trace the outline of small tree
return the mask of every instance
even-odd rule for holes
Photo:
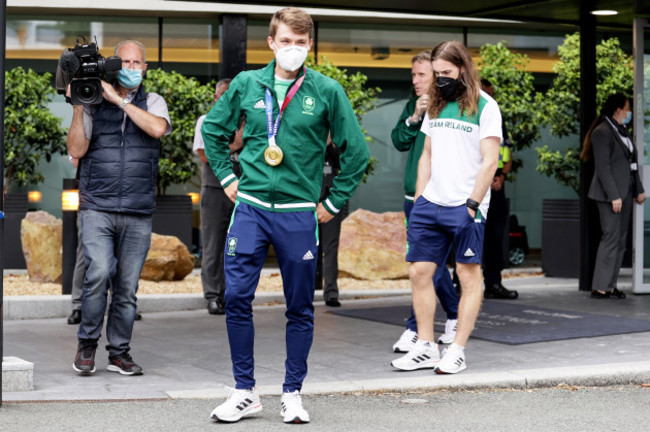
[[[147,77],[144,82],[147,91],[160,94],[166,101],[169,111],[172,128],[172,133],[161,138],[161,147],[159,163],[159,172],[157,182],[157,193],[164,195],[168,186],[175,184],[183,184],[191,180],[197,172],[197,166],[192,155],[192,146],[196,122],[199,116],[207,113],[213,100],[214,84],[201,85],[199,81],[193,77],[188,77],[176,72],[166,72],[160,69],[147,71]]]
[[[376,106],[378,99],[377,95],[382,91],[379,87],[366,87],[368,77],[360,72],[353,74],[348,74],[346,69],[341,69],[336,66],[327,60],[325,56],[321,56],[321,62],[316,64],[310,56],[306,62],[306,66],[335,80],[342,86],[350,102],[360,124],[366,140],[368,143],[372,142],[372,138],[361,124],[361,117]],[[376,158],[371,157],[363,179],[366,181],[367,176],[372,174],[375,168],[377,162]]]
[[[480,48],[479,64],[481,77],[489,80],[494,88],[494,96],[497,101],[516,155],[516,151],[529,147],[536,140],[540,138],[539,123],[539,111],[533,108],[535,90],[533,85],[534,79],[532,73],[526,70],[530,60],[526,55],[512,52],[507,48],[507,42],[503,41],[496,44],[487,44]],[[516,158],[513,170],[522,165]]]
[[[26,71],[20,67],[5,72],[6,92],[5,90],[4,151],[5,177],[3,192],[7,192],[13,181],[20,186],[31,184],[37,184],[43,181],[44,177],[37,169],[43,157],[48,163],[54,154],[63,154],[67,151],[65,139],[65,129],[61,127],[61,120],[53,115],[46,106],[52,99],[55,91],[51,84],[52,75],[48,73],[41,75],[30,69]]]
[[[542,123],[550,127],[551,134],[561,137],[579,133],[581,103],[580,98],[580,42],[579,33],[567,36],[564,42],[558,49],[559,61],[554,67],[554,71],[557,75],[550,89],[544,94],[537,94],[536,101],[542,112]],[[596,60],[597,90],[596,99],[598,112],[608,96],[616,92],[628,93],[633,87],[633,59],[623,51],[617,38],[612,38],[603,41],[596,46]],[[537,167],[538,171],[556,179],[559,183],[571,187],[579,194],[579,156],[578,145],[567,149],[563,152],[550,150],[545,146],[537,149],[540,159]]]

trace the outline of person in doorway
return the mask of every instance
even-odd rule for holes
[[[500,112],[495,100],[480,90],[478,73],[467,48],[461,42],[449,41],[438,45],[432,51],[431,58],[435,82],[430,91],[429,105],[421,128],[426,136],[419,164],[414,206],[410,216],[407,237],[407,261],[411,262],[409,272],[418,331],[416,346],[405,355],[392,362],[393,367],[402,370],[433,368],[438,373],[458,373],[466,368],[465,349],[478,315],[483,295],[481,268],[485,220],[490,200],[490,186],[497,168],[499,148],[502,137]],[[458,275],[463,288],[459,304],[458,327],[454,340],[441,359],[434,337],[433,325],[435,316],[436,298],[432,278],[437,268],[444,265],[452,242],[456,245],[455,257]]]
[[[602,107],[600,115],[593,123],[587,133],[580,156],[584,162],[593,158],[595,169],[587,197],[597,202],[601,226],[603,233],[599,244],[590,295],[594,298],[615,298],[622,299],[626,297],[625,293],[617,288],[617,281],[624,255],[629,224],[633,203],[643,204],[646,198],[638,167],[638,155],[637,150],[626,127],[632,119],[629,98],[623,94],[617,93],[609,96]]]
[[[254,377],[252,301],[269,246],[273,245],[281,272],[287,310],[285,379],[281,404],[281,412],[285,423],[305,423],[311,420],[303,406],[300,393],[307,370],[307,359],[313,339],[313,303],[318,241],[317,224],[328,222],[342,209],[363,177],[369,158],[367,145],[353,109],[342,87],[334,80],[305,67],[304,63],[312,44],[313,21],[306,11],[292,7],[279,10],[272,16],[267,41],[276,58],[262,69],[242,72],[233,79],[228,89],[206,117],[202,129],[208,161],[228,197],[236,203],[227,237],[224,263],[226,278],[226,321],[236,386],[225,402],[212,411],[211,418],[216,421],[235,422],[262,409]],[[341,168],[326,199],[319,201],[328,133],[341,150]],[[229,158],[228,138],[235,132],[241,114],[246,116],[243,138],[244,147],[239,159],[242,169],[241,179],[235,178]]]
[[[425,50],[413,56],[411,72],[415,95],[410,98],[391,133],[392,142],[396,149],[403,152],[408,152],[404,178],[405,199],[404,203],[405,221],[407,228],[415,194],[418,164],[426,136],[420,131],[422,124],[423,117],[429,105],[429,94],[433,80],[433,72],[430,59],[431,50]],[[435,273],[433,281],[438,298],[447,316],[444,333],[440,335],[438,342],[448,344],[452,342],[456,333],[459,298],[446,265],[440,265]],[[400,337],[393,345],[393,351],[397,353],[406,353],[413,348],[418,338],[416,317],[412,309],[411,314],[406,323],[406,328]]]
[[[338,281],[338,254],[341,226],[342,222],[349,215],[349,203],[346,202],[340,211],[328,223],[319,223],[320,243],[320,248],[322,248],[322,276],[324,281],[323,296],[326,305],[330,307],[340,307]],[[340,169],[340,151],[328,136],[328,143],[326,151],[323,172],[323,181],[321,189],[321,201],[327,198],[334,181]]]
[[[200,131],[206,115],[202,115],[197,121],[194,139],[193,149],[200,159],[201,165],[201,200],[200,204],[201,220],[201,240],[202,248],[201,279],[204,296],[207,302],[207,309],[210,314],[219,315],[225,314],[225,278],[223,262],[226,234],[234,206],[233,202],[226,196],[220,183],[210,168],[205,152],[203,139]],[[235,134],[230,144],[230,157],[235,175],[240,176],[238,157],[242,147],[242,127],[240,127]],[[228,88],[231,81],[230,79],[223,79],[216,83],[214,96],[215,103]]]
[[[505,123],[502,118],[502,128],[503,140],[500,148],[498,165],[490,189],[490,201],[485,228],[485,234],[483,254],[484,299],[518,299],[518,291],[510,290],[503,286],[501,273],[505,266],[504,237],[508,216],[508,205],[505,193],[505,181],[512,166],[512,144],[509,139]],[[494,98],[494,88],[488,79],[481,79],[482,90],[490,96]]]

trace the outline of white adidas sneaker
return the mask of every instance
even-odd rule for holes
[[[467,366],[465,358],[464,347],[452,343],[445,351],[442,359],[434,370],[437,374],[454,374],[465,370]]]
[[[309,415],[302,405],[301,397],[299,391],[289,392],[283,393],[281,401],[281,415],[283,418],[284,423],[291,423],[296,424],[305,423],[309,423],[310,419]]]
[[[444,344],[451,344],[454,340],[456,335],[458,320],[456,319],[448,319],[445,324],[445,333],[440,336],[437,343]]]
[[[402,334],[398,340],[393,346],[393,352],[398,353],[408,353],[415,345],[418,339],[417,333],[407,328]]]
[[[424,342],[420,343],[416,343],[413,349],[403,356],[391,362],[391,365],[397,369],[407,371],[430,368],[434,368],[440,361],[440,356],[437,345],[429,342]]]
[[[211,414],[212,421],[231,422],[237,422],[243,417],[262,411],[262,406],[257,391],[254,389],[231,389],[228,397],[226,401],[214,409]]]

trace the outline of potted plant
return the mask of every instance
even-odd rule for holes
[[[196,121],[200,115],[207,113],[213,100],[214,84],[202,85],[195,77],[188,77],[176,72],[167,72],[160,69],[147,71],[147,77],[144,83],[146,91],[160,94],[166,100],[172,125],[172,133],[161,138],[161,146],[157,184],[157,209],[153,217],[152,231],[160,234],[177,236],[191,251],[192,245],[192,207],[191,198],[186,195],[167,195],[167,188],[171,185],[188,183],[197,173],[197,165],[192,152],[192,146]]]
[[[551,134],[558,137],[566,137],[579,133],[580,99],[580,35],[576,33],[568,36],[558,50],[560,60],[554,67],[554,71],[557,75],[548,91],[536,95],[537,106],[540,107],[542,125],[549,126]],[[579,254],[580,212],[579,199],[573,200],[546,200],[543,204],[542,253],[542,267],[549,276],[574,277],[579,276]],[[617,92],[629,93],[633,85],[633,59],[621,49],[618,39],[611,38],[600,43],[596,46],[597,90],[596,99],[599,112],[601,105],[610,94]],[[579,158],[580,142],[562,151],[552,151],[546,146],[538,148],[539,161],[537,170],[574,190],[580,196],[580,182],[579,178],[580,164]]]
[[[41,75],[30,69],[17,68],[5,72],[5,79],[4,162],[3,196],[7,195],[4,203],[5,219],[4,244],[11,247],[4,247],[4,267],[9,268],[25,268],[24,259],[20,245],[20,224],[27,210],[27,193],[9,193],[13,190],[40,183],[45,179],[37,169],[44,158],[48,163],[55,154],[66,154],[65,131],[61,126],[61,120],[53,115],[47,106],[55,94],[52,84],[52,74],[46,73]]]

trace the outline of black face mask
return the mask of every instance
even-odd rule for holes
[[[465,85],[460,81],[456,79],[448,77],[438,77],[436,83],[444,99],[448,101],[455,101],[462,95],[465,90]]]

